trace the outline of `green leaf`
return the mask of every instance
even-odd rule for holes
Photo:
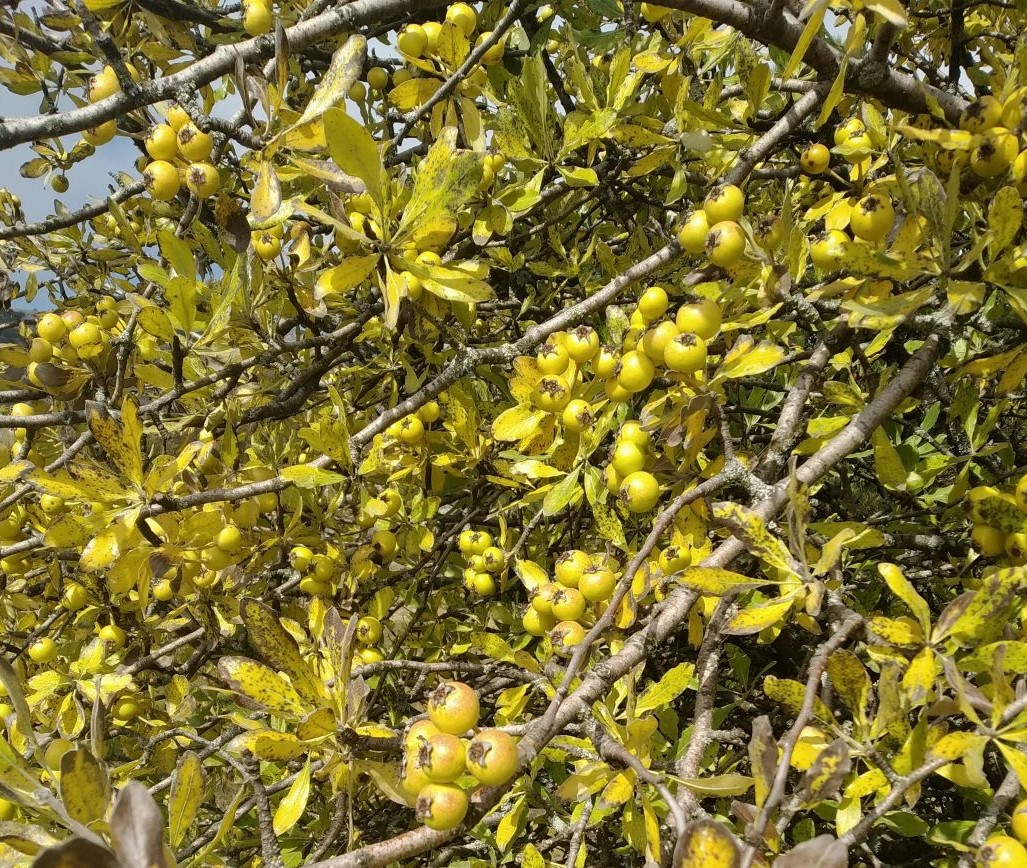
[[[202,801],[205,781],[201,757],[193,751],[186,751],[179,759],[172,780],[167,810],[169,819],[169,834],[171,846],[175,849],[179,848],[190,826],[197,816]]]
[[[281,836],[291,829],[301,818],[305,810],[310,793],[310,764],[309,758],[276,809],[273,820],[273,830],[277,836]]]
[[[690,685],[694,672],[694,665],[690,663],[682,663],[669,670],[656,682],[647,687],[637,699],[635,707],[635,715],[639,716],[653,710],[661,710],[668,705]]]
[[[576,467],[572,472],[567,474],[560,482],[553,485],[542,502],[542,513],[547,516],[552,516],[557,514],[569,504],[580,500],[582,493],[581,487],[579,483],[580,467]]]
[[[281,478],[300,488],[312,489],[328,485],[341,484],[348,478],[341,474],[305,464],[306,465],[293,465],[280,469]]]
[[[160,230],[157,235],[159,248],[162,254],[171,266],[176,275],[193,282],[196,277],[196,266],[192,250],[187,243],[168,230]]]
[[[323,684],[316,676],[314,671],[300,653],[297,642],[282,626],[273,610],[256,599],[246,597],[240,603],[240,614],[246,627],[249,642],[267,662],[287,675],[296,691],[306,702],[319,707],[327,697]]]
[[[366,186],[367,191],[380,207],[382,202],[382,163],[378,147],[374,139],[364,125],[348,115],[343,109],[333,108],[325,112],[324,123],[326,140],[333,161],[345,172],[362,180]]]

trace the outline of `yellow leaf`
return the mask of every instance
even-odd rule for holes
[[[352,34],[333,54],[328,71],[319,78],[314,92],[299,119],[290,127],[280,135],[302,126],[321,117],[329,109],[345,100],[350,89],[362,73],[366,57],[366,38],[358,34]]]
[[[829,0],[816,0],[813,10],[799,38],[785,67],[781,73],[782,77],[787,78],[792,76],[799,67],[808,48],[820,30],[828,7]]]
[[[142,485],[142,461],[138,443],[129,446],[128,438],[122,425],[99,406],[90,406],[88,410],[89,427],[94,437],[123,475],[135,485]]]
[[[784,544],[769,532],[763,519],[753,511],[733,502],[722,502],[715,505],[713,509],[714,518],[729,525],[734,533],[745,542],[750,553],[761,561],[790,575],[798,578],[791,565],[790,553]]]
[[[732,835],[719,823],[713,820],[699,820],[690,824],[685,831],[680,868],[737,868],[739,857],[738,847]]]
[[[901,646],[918,646],[924,643],[925,636],[918,624],[910,619],[904,620],[897,620],[879,616],[868,619],[867,626],[870,632],[879,637],[889,644]]]
[[[496,830],[495,836],[497,845],[501,852],[505,852],[515,837],[522,831],[527,814],[526,796],[522,795],[516,799],[513,807],[504,814]]]
[[[324,121],[325,136],[332,159],[343,171],[363,181],[373,200],[380,205],[382,193],[381,179],[383,168],[379,151],[374,139],[364,125],[348,115],[343,109],[333,108],[325,112]]]
[[[690,663],[681,663],[666,672],[659,681],[652,684],[638,697],[635,708],[636,717],[652,710],[661,709],[671,702],[687,688],[692,678],[694,671],[694,665]]]
[[[185,835],[196,816],[202,802],[204,787],[204,775],[201,758],[194,751],[187,751],[180,757],[172,779],[168,807],[170,844],[174,849],[178,849],[184,839]]]
[[[454,71],[463,63],[470,51],[470,45],[468,39],[460,28],[451,22],[445,21],[442,25],[438,39],[438,54],[443,63]]]
[[[269,730],[256,730],[242,733],[231,741],[228,746],[229,750],[239,753],[247,750],[262,760],[281,762],[294,759],[305,754],[308,746],[291,734]]]
[[[931,648],[923,648],[911,662],[902,679],[902,688],[912,708],[925,704],[930,697],[934,688],[934,682],[941,669],[941,665],[934,652]]]
[[[533,844],[528,843],[521,852],[520,857],[522,868],[546,868],[546,863],[544,859],[537,849]]]
[[[323,683],[316,676],[310,665],[300,653],[297,642],[283,627],[274,611],[256,599],[246,597],[240,602],[240,614],[247,629],[247,640],[270,664],[287,675],[298,694],[307,702],[317,707],[321,706],[327,697]]]
[[[960,759],[965,755],[988,741],[986,736],[965,732],[952,732],[941,737],[931,748],[929,752],[930,756],[954,761]]]
[[[899,454],[891,442],[887,434],[882,428],[878,427],[873,431],[872,438],[874,449],[874,456],[875,468],[878,477],[887,487],[896,488],[905,485],[907,474]]]
[[[767,580],[755,580],[728,570],[718,568],[697,566],[685,568],[679,578],[678,582],[707,596],[721,596],[734,593],[768,584]]]
[[[794,598],[789,597],[749,607],[738,612],[732,617],[724,631],[727,635],[746,635],[756,633],[775,625],[788,614],[794,603]]]
[[[991,237],[989,245],[990,254],[994,258],[1006,248],[1016,237],[1023,223],[1023,202],[1017,189],[1011,186],[1004,186],[995,193],[990,202],[988,210],[988,227]]]
[[[277,807],[273,820],[273,830],[277,836],[281,836],[291,829],[301,818],[305,810],[310,792],[310,764],[308,759],[304,766]]]
[[[220,659],[217,666],[219,676],[234,690],[258,707],[279,713],[301,715],[308,710],[290,683],[280,675],[265,665],[245,657],[227,656]]]
[[[763,340],[757,345],[750,335],[740,335],[726,355],[722,363],[714,375],[713,380],[731,379],[758,375],[780,364],[786,356],[785,350],[781,347]]]
[[[100,762],[86,749],[81,747],[63,754],[60,764],[61,768],[60,782],[61,800],[72,818],[83,824],[88,824],[105,816],[110,795],[110,782],[106,771]]]
[[[1019,781],[1021,789],[1027,788],[1027,756],[1025,756],[1020,745],[1008,745],[999,740],[997,744],[1010,769],[1015,773]]]
[[[899,0],[862,0],[862,5],[867,9],[877,13],[884,19],[890,23],[902,28],[904,28],[908,25],[908,21],[905,10]]]
[[[920,625],[924,635],[929,633],[931,626],[931,613],[929,605],[917,591],[905,576],[897,565],[886,563],[880,563],[877,568],[891,591],[903,601],[910,609]]]
[[[329,296],[344,293],[361,283],[374,269],[380,257],[377,253],[364,256],[351,257],[344,259],[337,265],[323,272],[318,276],[315,286],[315,294],[318,299],[323,299]]]
[[[296,729],[297,737],[305,741],[314,740],[335,734],[337,730],[337,723],[334,711],[326,707],[315,710],[302,719]]]
[[[437,90],[442,86],[442,82],[433,78],[411,78],[391,90],[388,95],[389,101],[400,110],[406,112],[419,107],[432,97]]]
[[[492,427],[492,433],[495,440],[508,441],[518,440],[529,436],[535,431],[545,415],[544,411],[522,405],[518,405],[504,411],[494,421]]]
[[[82,569],[88,571],[99,571],[112,565],[120,556],[123,535],[121,525],[112,525],[101,531],[87,543],[83,549],[79,559],[79,564]]]
[[[339,473],[308,465],[293,465],[280,469],[281,478],[300,488],[312,489],[328,485],[339,484],[345,481],[346,477]]]

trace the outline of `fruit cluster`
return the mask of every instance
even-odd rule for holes
[[[200,199],[211,197],[221,189],[221,180],[217,169],[210,161],[213,150],[213,137],[199,128],[181,105],[173,104],[167,111],[165,122],[151,126],[144,141],[145,148],[151,159],[142,174],[146,188],[153,198],[162,201],[172,200],[178,193],[183,181],[190,192]]]
[[[438,403],[434,401],[429,401],[412,414],[398,420],[388,427],[387,433],[401,443],[412,446],[420,443],[423,439],[427,429],[441,417],[441,409]]]
[[[443,31],[443,22],[428,21],[422,24],[409,24],[398,36],[397,47],[406,58],[414,60],[430,57],[438,53],[440,37]],[[474,9],[466,3],[459,2],[448,6],[445,22],[454,26],[467,38],[471,37],[477,28],[477,15]],[[500,63],[505,53],[505,42],[501,38],[485,52],[481,61],[486,67]],[[476,40],[476,45],[480,45],[491,37],[491,32],[481,32]]]
[[[463,575],[465,588],[482,596],[489,596],[496,592],[495,576],[502,572],[506,565],[506,557],[504,551],[494,544],[493,538],[487,531],[475,530],[464,530],[458,538],[458,549],[465,556],[466,566]]]
[[[1019,566],[1027,564],[1027,474],[1020,479],[1013,492],[1004,492],[992,486],[979,486],[967,491],[965,502],[972,525],[971,538],[980,554],[986,557],[1007,559],[1012,565]]]
[[[415,808],[417,819],[433,830],[453,829],[462,822],[468,810],[468,796],[460,781],[470,784],[468,772],[475,785],[498,786],[507,782],[516,774],[519,763],[516,743],[513,737],[500,729],[478,729],[469,741],[463,740],[467,733],[477,728],[480,715],[480,703],[476,692],[468,685],[456,681],[443,683],[430,694],[428,701],[428,718],[417,721],[409,727],[404,737],[404,755],[400,786]]]
[[[736,185],[725,184],[714,187],[707,196],[702,209],[692,211],[685,219],[678,232],[678,242],[685,251],[692,254],[705,254],[711,264],[725,268],[732,267],[741,261],[745,252],[745,234],[740,224],[745,204],[744,194]]]

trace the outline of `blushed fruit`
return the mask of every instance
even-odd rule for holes
[[[356,636],[359,642],[369,645],[374,644],[380,640],[383,633],[383,628],[381,623],[378,619],[371,616],[365,616],[358,619],[356,630]]]
[[[982,133],[1001,124],[1003,117],[1003,103],[991,95],[986,95],[968,105],[961,113],[959,123],[960,129],[974,133]]]
[[[191,120],[177,132],[178,150],[182,157],[191,162],[200,162],[208,160],[213,150],[213,139],[211,135],[200,130]]]
[[[551,615],[553,601],[563,586],[553,582],[546,582],[537,589],[532,597],[531,606],[542,615]]]
[[[530,605],[524,612],[522,616],[522,627],[528,634],[537,637],[545,636],[553,627],[555,623],[555,618],[550,614],[545,614]]]
[[[581,325],[570,331],[565,338],[564,345],[571,359],[580,364],[591,361],[599,351],[600,343],[598,334],[591,326]]]
[[[431,783],[422,788],[418,794],[415,811],[417,819],[427,827],[437,831],[446,831],[457,827],[462,823],[468,809],[468,801],[466,793],[459,787],[451,784],[439,784]]]
[[[677,239],[682,248],[687,252],[693,254],[700,254],[704,252],[708,235],[711,227],[709,219],[705,211],[700,209],[695,211],[688,215],[678,231]]]
[[[269,33],[273,25],[273,14],[269,4],[261,0],[247,0],[243,4],[243,29],[251,36],[256,37]]]
[[[207,198],[217,193],[221,185],[219,173],[212,164],[205,162],[199,162],[191,164],[186,171],[186,186],[198,198]]]
[[[669,305],[669,299],[666,291],[661,286],[650,286],[643,292],[638,301],[637,308],[645,323],[651,323],[663,316]]]
[[[539,348],[537,355],[537,363],[540,370],[543,374],[561,374],[567,369],[570,359],[568,351],[564,346],[553,341],[548,341]]]
[[[865,241],[878,242],[884,240],[888,235],[894,225],[895,219],[895,211],[888,196],[877,193],[872,193],[859,200],[850,213],[850,226],[855,236]]]
[[[408,729],[404,737],[404,746],[406,751],[415,753],[420,750],[421,745],[424,741],[441,732],[430,720],[422,719],[412,724]]]
[[[589,403],[581,399],[572,399],[562,411],[561,419],[566,430],[576,433],[580,433],[588,429],[594,420],[594,414]]]
[[[845,244],[849,242],[848,236],[840,230],[833,229],[814,238],[810,245],[810,257],[814,266],[823,271],[832,271],[838,268],[844,255],[845,249]]]
[[[464,745],[457,736],[443,732],[439,732],[422,742],[418,750],[417,759],[418,766],[433,783],[449,783],[455,781],[464,773],[466,766],[466,757]]]
[[[1016,158],[1019,150],[1017,137],[1004,128],[994,128],[985,133],[983,140],[970,154],[970,166],[973,172],[982,178],[991,178],[996,177],[1006,171]]]
[[[162,201],[169,201],[176,196],[180,188],[180,180],[177,168],[169,162],[164,160],[155,160],[148,164],[143,174],[145,187],[153,198]]]
[[[1011,816],[1011,828],[1013,835],[1023,843],[1027,843],[1027,799],[1019,802],[1014,809]]]
[[[44,664],[51,661],[57,655],[57,646],[53,639],[45,637],[36,640],[28,647],[28,655],[32,661],[38,664]]]
[[[1014,838],[1002,834],[989,837],[983,846],[979,848],[975,856],[975,868],[1027,868],[1027,848]]]
[[[467,770],[481,783],[487,786],[500,786],[510,780],[515,774],[519,766],[516,741],[507,733],[497,729],[485,729],[476,734],[466,749]]]
[[[400,33],[396,43],[400,52],[412,58],[420,58],[428,46],[428,40],[424,28],[418,24],[410,24]]]
[[[830,151],[825,145],[818,143],[809,146],[804,150],[800,158],[800,163],[802,168],[807,174],[814,175],[820,174],[827,170],[830,164]]]
[[[117,132],[118,127],[116,119],[112,119],[98,125],[83,130],[82,135],[83,140],[89,144],[95,146],[99,146],[105,144],[113,139]]]
[[[621,427],[617,435],[617,441],[632,443],[643,449],[649,445],[651,439],[649,434],[637,420],[626,420]]]
[[[564,409],[570,400],[571,392],[569,384],[561,375],[547,375],[540,378],[533,391],[533,400],[539,408],[548,412],[558,412]]]
[[[453,735],[460,735],[476,726],[480,713],[480,706],[477,694],[470,686],[461,682],[452,681],[443,683],[430,694],[428,701],[428,713],[431,720],[441,731]]]
[[[446,20],[458,27],[464,36],[468,37],[474,32],[477,22],[477,16],[473,8],[466,3],[460,2],[452,4],[447,10],[446,15]]]
[[[653,508],[659,499],[660,491],[658,482],[652,474],[646,471],[637,471],[624,478],[618,495],[622,503],[633,513],[641,513],[646,512]]]
[[[63,339],[67,332],[67,327],[61,316],[55,313],[46,313],[39,318],[36,325],[36,331],[40,338],[48,341],[52,344],[58,343]]]
[[[575,621],[581,618],[585,611],[587,604],[585,597],[578,588],[563,587],[554,597],[552,603],[552,615],[559,621]]]
[[[613,571],[602,565],[593,564],[584,572],[578,588],[585,600],[589,602],[602,602],[610,598],[616,586],[616,577]]]
[[[744,208],[745,198],[740,188],[734,185],[728,184],[715,186],[708,195],[704,204],[704,211],[712,227],[724,221],[736,222],[741,218]]]
[[[569,656],[577,645],[584,639],[585,633],[584,627],[576,621],[563,621],[556,624],[550,632],[550,639],[555,653],[564,656]]]
[[[723,221],[713,225],[706,240],[706,254],[712,264],[726,268],[735,265],[742,259],[745,249],[745,239],[744,234],[739,224],[733,221]]]
[[[591,557],[583,551],[577,550],[569,550],[560,555],[556,560],[554,574],[558,583],[568,588],[576,588],[584,572],[591,564]]]
[[[705,341],[697,335],[683,332],[670,342],[664,352],[664,361],[668,369],[681,373],[692,374],[701,370],[705,367],[707,359],[707,350]]]
[[[626,391],[633,394],[644,390],[651,384],[655,374],[655,367],[651,359],[643,352],[633,350],[624,354],[620,362],[617,374],[617,384]]]

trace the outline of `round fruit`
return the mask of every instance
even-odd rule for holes
[[[478,781],[487,786],[500,786],[510,780],[517,771],[519,764],[516,742],[514,738],[507,733],[496,729],[485,729],[475,735],[466,749],[467,768]]]
[[[53,348],[50,342],[41,338],[35,338],[30,341],[28,355],[29,361],[37,364],[41,364],[50,361],[53,355]]]
[[[833,229],[815,238],[810,245],[810,254],[811,260],[815,267],[823,271],[832,271],[838,268],[844,255],[845,245],[850,240],[844,232]]]
[[[642,391],[650,385],[655,375],[655,367],[651,359],[643,352],[633,350],[625,354],[621,359],[617,376],[617,384],[623,389],[632,394]]]
[[[252,234],[251,239],[255,252],[262,261],[269,261],[275,258],[281,252],[281,240],[268,231],[260,231]]]
[[[386,564],[392,561],[398,550],[398,541],[395,535],[390,531],[386,529],[380,529],[373,532],[370,542],[380,558],[381,563]]]
[[[538,381],[533,392],[533,400],[539,408],[548,412],[558,412],[564,409],[570,400],[571,394],[570,386],[562,376],[556,375],[545,375]]]
[[[961,114],[959,123],[960,129],[974,133],[982,133],[1001,124],[1003,117],[1003,103],[991,95],[985,95],[978,100],[968,105]]]
[[[1027,868],[1027,848],[1013,837],[999,834],[989,837],[985,843],[977,852],[975,858],[975,868]]]
[[[117,119],[112,119],[99,125],[85,129],[82,133],[82,139],[89,144],[95,146],[99,146],[105,144],[113,139],[117,132]]]
[[[459,28],[464,35],[468,37],[473,33],[477,23],[477,17],[473,8],[464,2],[459,2],[452,5],[447,9],[446,16],[446,20]]]
[[[431,54],[436,54],[439,47],[439,40],[442,26],[440,22],[434,21],[428,21],[423,24],[422,28],[426,38],[426,53]]]
[[[466,757],[464,745],[458,737],[441,731],[422,742],[417,755],[417,765],[423,771],[430,781],[438,783],[449,783],[455,781],[464,773],[466,766]]]
[[[536,611],[543,615],[551,615],[553,601],[562,588],[559,584],[551,582],[546,582],[538,588],[532,596],[531,605]]]
[[[483,567],[486,572],[491,573],[497,573],[501,571],[505,565],[506,560],[504,551],[497,546],[490,546],[481,553]]]
[[[349,99],[357,103],[361,103],[365,101],[367,96],[367,90],[365,84],[360,81],[355,81],[350,87],[347,93]]]
[[[1007,536],[1004,542],[1004,547],[1006,552],[1014,566],[1021,566],[1027,563],[1027,533],[1012,533]]]
[[[438,784],[432,783],[423,787],[418,794],[415,811],[417,819],[426,826],[437,831],[446,831],[455,828],[461,824],[468,810],[468,801],[466,793],[459,787],[449,784]]]
[[[57,646],[53,639],[46,637],[38,639],[29,646],[28,650],[28,654],[31,660],[39,664],[43,664],[52,660],[57,655]]]
[[[389,71],[382,67],[373,67],[368,70],[367,77],[367,82],[371,89],[379,92],[383,91],[388,87],[389,81]]]
[[[616,586],[616,577],[613,571],[602,565],[593,564],[583,575],[578,588],[586,601],[591,602],[602,602],[610,598]]]
[[[724,221],[737,222],[741,217],[744,209],[745,199],[744,195],[738,186],[727,184],[729,185],[718,185],[711,190],[704,204],[704,210],[711,226]]]
[[[970,161],[971,169],[979,176],[985,178],[993,178],[1005,172],[1017,157],[1019,148],[1017,138],[1004,128],[994,128],[985,134],[982,142],[971,152]]]
[[[402,773],[399,783],[400,788],[408,797],[412,804],[416,804],[416,799],[420,791],[431,783],[422,770],[417,767],[416,754],[412,755],[407,754],[402,765]]]
[[[369,616],[364,616],[358,620],[356,631],[356,636],[359,642],[369,645],[374,644],[381,639],[383,632],[383,628],[381,622],[376,618]]]
[[[58,343],[63,339],[67,332],[67,327],[60,315],[53,313],[46,313],[41,316],[37,322],[36,327],[36,331],[40,338],[48,341],[52,344]]]
[[[609,347],[602,347],[593,361],[593,371],[596,376],[603,379],[607,379],[616,373],[619,358],[615,350]]]
[[[123,647],[126,641],[127,636],[124,630],[115,624],[108,624],[101,628],[98,633],[99,639],[112,650],[117,650]]]
[[[894,225],[895,219],[895,213],[891,202],[887,195],[873,193],[866,196],[858,202],[852,210],[850,216],[850,225],[854,234],[859,238],[867,241],[878,242],[886,238]]]
[[[122,722],[128,722],[135,719],[142,713],[143,709],[141,703],[133,697],[127,696],[118,698],[112,707],[112,713],[115,719]]]
[[[539,611],[533,606],[529,606],[522,616],[522,626],[528,634],[537,637],[542,637],[552,629],[555,623],[555,619],[551,614],[545,614]]]
[[[598,334],[591,326],[581,325],[569,332],[565,339],[564,344],[571,359],[580,365],[593,359],[599,351],[600,342]]]
[[[165,579],[160,581],[153,587],[152,592],[155,599],[160,602],[168,602],[173,598],[174,594],[173,586],[169,580]]]
[[[646,512],[653,508],[659,499],[660,491],[658,482],[652,474],[646,471],[637,471],[625,477],[622,483],[619,494],[621,501],[631,512],[638,513]]]
[[[472,583],[472,589],[478,594],[482,596],[490,596],[495,593],[496,589],[495,579],[491,574],[487,573],[475,573]]]
[[[564,426],[569,432],[580,433],[588,429],[594,420],[593,412],[589,403],[581,399],[572,399],[563,410],[561,417]]]
[[[637,420],[627,420],[623,424],[618,432],[617,437],[617,441],[632,443],[640,448],[644,449],[650,444],[650,435]]]
[[[217,548],[222,551],[229,554],[235,553],[242,547],[243,541],[243,536],[240,530],[236,527],[232,525],[228,525],[220,530],[215,537],[214,541]]]
[[[263,0],[249,0],[243,3],[243,28],[250,36],[257,37],[268,33],[272,30],[273,15],[269,5]]]
[[[75,749],[75,745],[69,740],[64,738],[55,738],[48,743],[44,751],[44,763],[47,768],[56,771],[60,769],[61,761],[64,755]]]
[[[542,373],[556,375],[561,374],[567,369],[570,359],[568,351],[564,346],[548,340],[540,348],[537,355],[538,366]]]
[[[560,621],[575,621],[581,618],[586,610],[587,602],[584,596],[578,588],[565,587],[558,591],[552,602],[552,615]]]
[[[853,135],[848,138],[845,143],[846,148],[844,158],[848,163],[853,164],[861,162],[869,157],[873,149],[873,144],[869,134],[865,132],[861,132]]]
[[[650,323],[662,317],[669,305],[669,299],[665,290],[659,286],[650,286],[643,292],[638,301],[637,308],[645,323]]]
[[[646,459],[645,451],[634,443],[620,440],[615,446],[611,458],[611,462],[618,474],[623,477],[644,468]]]
[[[817,143],[812,145],[805,149],[800,158],[800,163],[803,169],[807,174],[814,175],[820,174],[827,170],[830,164],[830,151],[825,145]]]
[[[569,550],[559,556],[555,564],[554,574],[558,583],[568,588],[577,588],[583,573],[592,563],[590,556],[585,552],[578,550]]]
[[[419,443],[424,437],[424,426],[420,419],[416,416],[407,416],[390,426],[390,432],[396,439],[405,444],[410,445]]]
[[[430,425],[439,419],[441,415],[441,408],[437,401],[429,401],[417,410],[416,414],[425,425]]]
[[[681,333],[666,348],[664,354],[664,360],[668,369],[681,373],[692,374],[702,370],[705,366],[707,358],[707,351],[705,341],[696,335],[688,333]]]
[[[697,210],[688,215],[679,229],[677,237],[679,243],[684,250],[691,254],[699,254],[704,252],[707,239],[711,226],[708,216],[704,210]]]
[[[88,102],[95,103],[112,95],[121,89],[116,72],[111,65],[105,65],[100,72],[91,76],[88,82]]]
[[[568,656],[572,653],[574,648],[584,639],[585,633],[584,627],[576,621],[564,621],[556,624],[550,633],[550,639],[555,653]]]
[[[191,121],[178,130],[177,136],[179,152],[183,158],[191,162],[200,162],[208,160],[213,150],[213,138],[209,134],[202,131]]]
[[[471,687],[461,682],[452,681],[442,684],[431,693],[428,700],[428,713],[431,720],[442,732],[454,735],[460,735],[477,725],[480,712],[480,706],[477,694]]]
[[[706,246],[706,253],[710,261],[715,265],[726,268],[735,265],[742,259],[745,249],[745,238],[741,228],[738,223],[731,221],[722,221],[713,225],[707,237]]]
[[[493,66],[499,64],[502,60],[505,54],[505,39],[500,40],[487,49],[481,60],[482,64],[486,66]],[[492,36],[492,31],[481,33],[475,43],[476,47],[479,46]]]
[[[408,729],[404,737],[404,747],[407,752],[417,753],[424,741],[441,732],[430,720],[422,719],[412,724]]]
[[[1011,818],[1011,829],[1016,838],[1023,842],[1027,843],[1027,798],[1018,803],[1012,813]]]
[[[1023,511],[1027,512],[1027,473],[1019,479],[1014,492],[1014,496],[1017,506]]]
[[[101,330],[95,323],[86,321],[71,330],[68,340],[72,347],[76,349],[81,349],[84,347],[99,344],[103,341],[103,336]]]
[[[843,144],[855,135],[860,135],[864,134],[866,130],[865,126],[861,120],[853,117],[848,119],[836,128],[834,132],[834,141],[835,145],[839,145]]]
[[[62,193],[67,192],[70,186],[70,183],[66,175],[56,175],[51,178],[50,184],[53,190],[58,193]]]
[[[166,113],[166,117],[168,124],[177,133],[187,123],[191,120],[187,111],[179,103],[172,103],[169,107]],[[177,151],[177,134],[176,136],[176,153]]]
[[[360,650],[359,654],[361,662],[366,665],[381,662],[384,660],[384,656],[378,649],[368,647]]]
[[[153,198],[162,201],[169,201],[176,196],[180,188],[180,180],[178,171],[171,163],[164,160],[156,160],[148,164],[143,174],[145,187]]]
[[[1005,535],[1002,531],[983,524],[975,524],[971,532],[971,539],[980,553],[986,557],[997,557],[1005,554]]]
[[[186,186],[198,198],[208,198],[218,192],[221,185],[219,173],[212,164],[205,162],[200,162],[190,165],[186,172]]]
[[[77,583],[69,583],[65,588],[62,597],[62,604],[70,611],[77,611],[83,608],[88,602],[88,592],[85,587]]]
[[[428,45],[428,39],[423,27],[418,24],[410,24],[400,33],[396,43],[400,52],[412,58],[419,58],[425,51]]]
[[[314,556],[313,551],[308,547],[304,545],[299,545],[292,548],[290,552],[289,558],[291,566],[296,570],[303,573],[310,565]]]
[[[679,330],[676,324],[670,320],[666,320],[649,329],[644,335],[641,342],[642,351],[657,364],[663,364],[665,357],[665,351],[670,342],[679,335]]]

